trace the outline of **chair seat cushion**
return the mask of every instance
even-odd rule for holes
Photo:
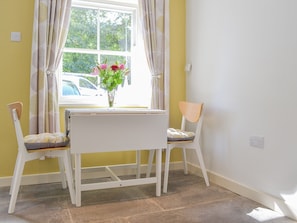
[[[167,137],[168,141],[178,141],[193,140],[195,136],[195,133],[193,132],[184,131],[179,129],[169,128],[167,130]]]
[[[68,145],[69,143],[69,138],[62,133],[58,132],[56,133],[44,133],[28,135],[24,137],[24,141],[25,145],[28,150],[37,149],[47,148],[60,147],[64,147]]]

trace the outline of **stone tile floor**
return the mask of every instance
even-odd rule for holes
[[[168,193],[158,197],[155,196],[155,185],[151,185],[82,192],[82,207],[76,207],[72,205],[69,197],[68,190],[63,190],[60,183],[56,183],[37,185],[22,186],[18,198],[16,206],[15,213],[11,215],[7,214],[9,199],[9,187],[4,187],[0,188],[0,222],[11,223],[26,223],[30,222],[37,223],[125,223],[261,223],[291,223],[296,222],[266,208],[255,202],[240,196],[211,183],[211,187],[206,187],[203,179],[193,175],[184,175],[182,171],[171,171],[169,179]]]

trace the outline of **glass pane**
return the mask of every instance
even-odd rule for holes
[[[66,47],[69,48],[74,48],[93,49],[97,49],[97,21],[98,10],[94,9],[79,8],[73,7],[72,8],[71,15],[71,19],[66,43]]]
[[[109,65],[111,65],[115,63],[115,62],[122,63],[128,65],[128,63],[130,60],[130,58],[128,62],[128,57],[124,56],[110,55],[101,55],[100,59],[100,63],[108,62],[106,63]]]
[[[97,76],[85,75],[67,74],[63,74],[61,80],[62,78],[62,95],[65,96],[75,96],[73,95],[80,96],[98,96],[102,95],[103,91],[98,87],[98,78]]]
[[[113,11],[101,10],[99,15],[100,25],[100,49],[103,50],[122,51],[126,51],[130,52],[131,48],[131,32],[132,34],[131,26],[132,16],[130,13],[126,13]]]
[[[73,82],[65,80],[62,80],[62,95],[65,96],[79,96],[81,95],[78,88]]]
[[[91,73],[94,66],[96,66],[98,60],[98,56],[94,54],[71,53],[64,53],[63,56],[63,72],[78,73],[90,74]]]

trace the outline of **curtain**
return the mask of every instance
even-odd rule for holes
[[[71,8],[71,0],[35,0],[33,29],[32,46],[31,64],[30,83],[30,134],[33,134],[45,132],[56,132],[60,131],[58,95],[57,71],[62,55],[62,50],[65,44],[69,25]]]
[[[151,74],[152,74],[152,95],[151,108],[156,109],[162,109],[169,110],[169,42],[169,0],[138,0],[139,8],[140,18],[144,42],[146,54],[146,56]]]

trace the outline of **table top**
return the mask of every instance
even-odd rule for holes
[[[139,108],[69,108],[71,109],[66,109],[65,112],[69,115],[87,115],[106,114],[165,114],[166,112],[166,110],[155,109]]]
[[[71,153],[85,153],[114,151],[145,150],[161,148],[165,148],[167,145],[167,137],[168,115],[165,110],[137,109],[96,109],[70,109],[65,112],[67,118],[65,126],[71,138]]]

